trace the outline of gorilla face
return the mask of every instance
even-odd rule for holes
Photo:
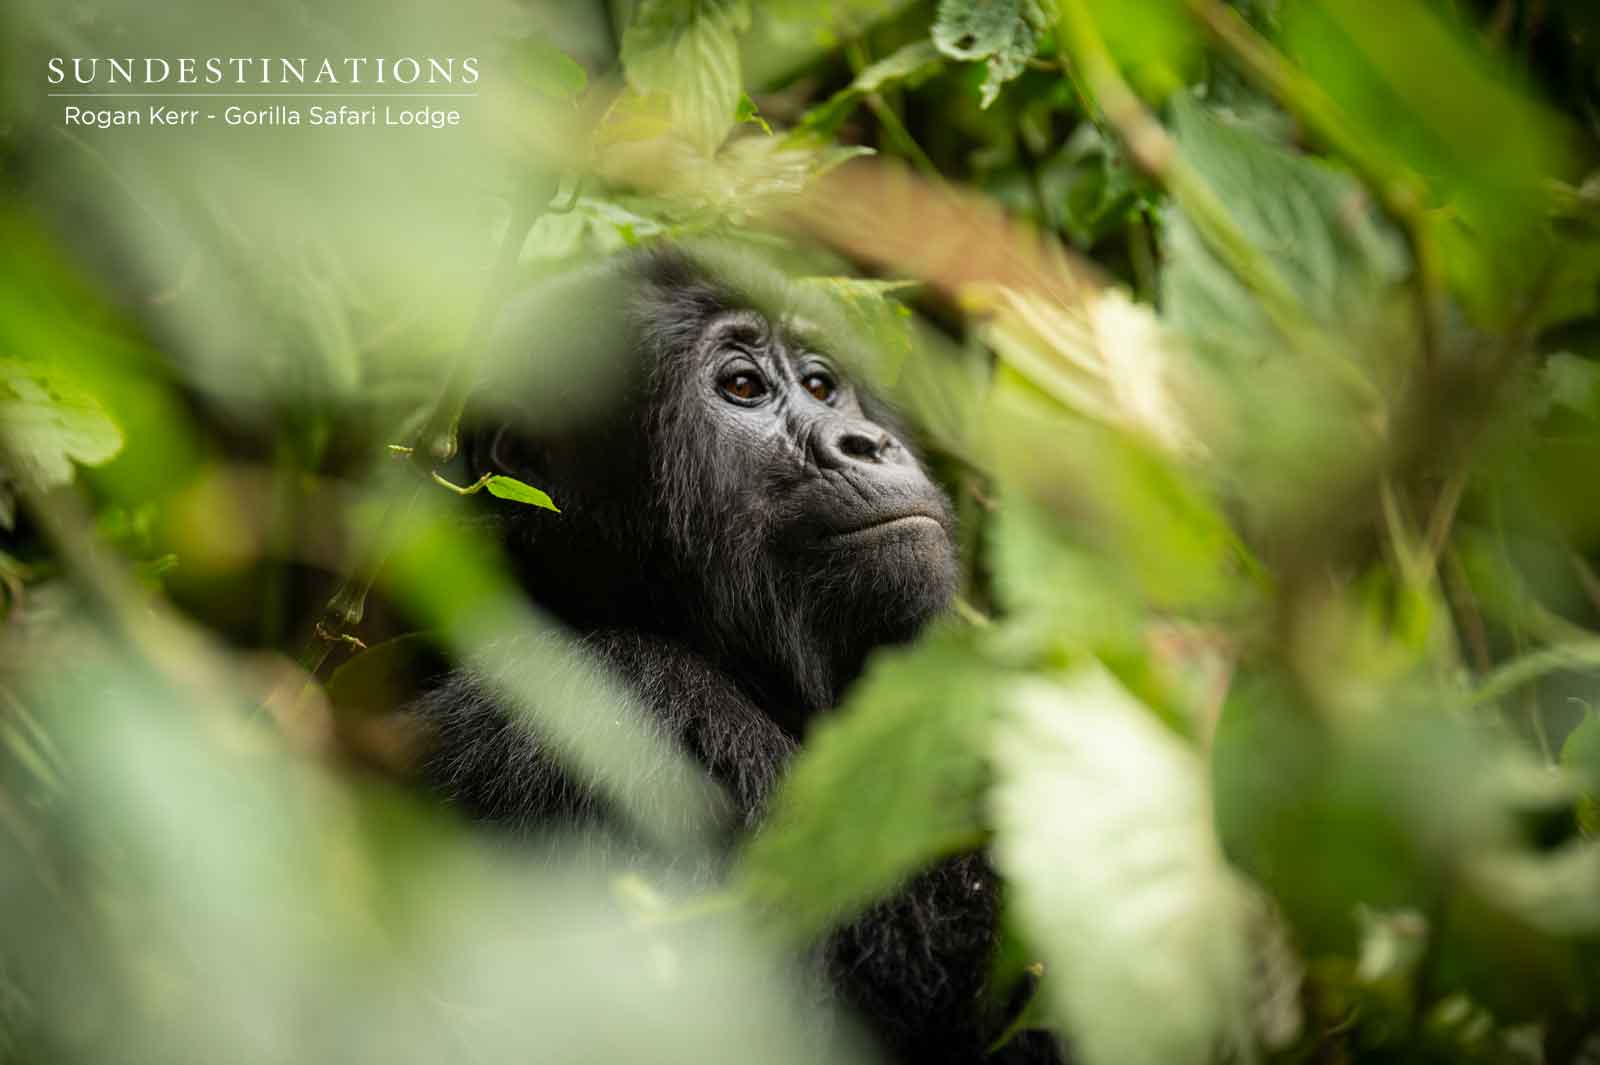
[[[784,303],[790,287],[778,276],[755,278],[756,295],[713,277],[681,253],[667,252],[641,258],[631,266],[623,333],[636,358],[610,412],[576,431],[536,441],[526,432],[497,436],[492,452],[496,467],[549,487],[565,513],[520,518],[536,530],[519,550],[532,564],[529,589],[578,627],[614,626],[644,629],[688,644],[796,718],[831,705],[873,646],[906,639],[951,600],[956,576],[951,508],[879,401],[847,376],[818,330],[801,322]]]
[[[770,549],[804,578],[825,582],[831,570],[850,569],[859,577],[876,575],[886,579],[941,571],[950,564],[951,520],[945,498],[896,434],[864,411],[862,394],[828,357],[793,327],[775,327],[757,311],[732,310],[711,318],[702,334],[695,385],[703,430],[729,463],[743,467],[742,483],[765,486],[760,496],[749,499],[751,517],[765,522]]]

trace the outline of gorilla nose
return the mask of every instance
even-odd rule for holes
[[[818,433],[816,438],[817,462],[827,468],[838,468],[853,463],[881,463],[894,444],[893,438],[874,425],[856,424],[825,429]]]

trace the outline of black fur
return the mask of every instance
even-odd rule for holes
[[[730,286],[678,251],[636,257],[622,269],[623,324],[618,339],[638,360],[605,384],[609,407],[555,429],[518,423],[504,401],[528,388],[558,389],[501,375],[490,390],[503,400],[470,440],[470,473],[505,472],[548,489],[564,513],[501,507],[502,535],[532,596],[580,635],[577,651],[632,686],[662,734],[691,754],[728,793],[742,831],[756,828],[810,717],[833,707],[873,647],[908,638],[951,600],[955,578],[950,507],[879,402],[830,366],[839,388],[829,403],[818,401],[801,383],[818,354],[791,321],[786,286],[757,269]],[[995,935],[996,882],[980,856],[941,863],[830,939],[823,949],[833,984],[902,1061],[979,1062],[992,1035],[979,1011]],[[417,704],[439,739],[428,774],[444,793],[478,817],[524,828],[613,821],[604,801],[524,729],[511,723],[472,674],[458,671]],[[768,378],[766,400],[748,406],[719,388],[746,363]],[[1051,1044],[1031,1037],[1012,1042],[1000,1056],[1009,1060],[1053,1060]],[[548,356],[526,324],[507,330],[527,361]]]

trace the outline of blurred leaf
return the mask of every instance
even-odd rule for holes
[[[800,120],[800,127],[826,134],[833,134],[855,108],[863,97],[887,87],[898,85],[912,88],[942,68],[943,61],[933,43],[919,39],[908,44],[863,69],[851,83],[805,113]]]
[[[953,59],[986,62],[987,73],[981,89],[981,106],[987,108],[997,97],[1001,86],[1021,74],[1038,49],[1039,37],[1047,27],[1049,18],[1041,0],[940,0],[937,18],[932,30],[932,40],[940,52]]]
[[[1045,507],[1081,550],[1089,551],[1097,567],[1124,583],[1121,595],[1158,608],[1211,614],[1234,608],[1254,589],[1238,578],[1255,567],[1227,518],[1194,478],[1138,438],[1060,411],[1011,380],[1000,379],[993,393],[989,442],[996,467],[1009,485]]]
[[[898,377],[905,360],[912,354],[913,336],[910,309],[891,298],[897,294],[916,287],[919,282],[865,279],[849,277],[813,277],[801,279],[800,283],[823,293],[842,309],[844,320],[861,334],[857,347],[875,355],[875,365],[865,368],[880,388],[890,386]]]
[[[1583,718],[1576,728],[1569,734],[1562,746],[1560,757],[1561,764],[1576,773],[1582,793],[1578,808],[1579,822],[1587,836],[1600,836],[1600,715],[1591,708],[1586,708]]]
[[[1056,303],[1036,294],[974,285],[962,294],[968,310],[979,313],[984,340],[1009,367],[1070,411],[1124,429],[1176,455],[1202,450],[1180,405],[1189,353],[1148,307],[1134,303],[1122,290],[1082,291],[1074,303]]]
[[[802,127],[782,136],[744,136],[735,138],[709,157],[680,136],[667,118],[668,102],[662,97],[643,97],[624,92],[607,113],[596,138],[604,150],[598,168],[611,181],[635,186],[657,200],[666,215],[697,229],[728,220],[743,223],[788,201],[823,174],[852,158],[873,153],[868,147],[839,145]]]
[[[1131,166],[1117,147],[1093,123],[1083,122],[1075,129],[1065,145],[1040,167],[1039,181],[1047,196],[1058,206],[1060,223],[1077,248],[1086,251],[1107,234],[1123,225],[1140,200],[1140,189]]]
[[[1026,655],[1078,653],[1085,649],[1101,654],[1138,645],[1141,618],[1136,596],[1121,572],[1101,561],[1068,533],[1046,510],[1022,495],[1009,495],[994,516],[986,560],[991,571],[996,601],[1009,620],[1001,635],[1005,645]]]
[[[424,498],[404,512],[380,505],[365,517],[369,529],[375,522],[392,549],[382,573],[385,589],[458,661],[466,664],[507,711],[510,728],[530,730],[565,768],[584,775],[636,827],[671,853],[694,854],[706,845],[711,829],[726,812],[725,797],[681,748],[665,739],[634,693],[578,646],[577,641],[526,602],[506,568],[498,545],[430,508]]]
[[[996,673],[976,658],[971,631],[943,627],[924,637],[914,649],[877,652],[863,681],[853,688],[844,706],[814,728],[775,802],[772,817],[744,851],[736,879],[787,936],[801,942],[849,918],[940,857],[978,846],[982,837],[981,796],[988,776],[984,754],[995,715]],[[871,811],[871,816],[857,816],[849,811]]]
[[[0,357],[0,437],[5,444],[3,455],[13,466],[8,477],[23,479],[40,490],[72,482],[75,463],[92,466],[111,460],[123,447],[123,436],[96,398],[74,381],[44,364]]]
[[[1370,199],[1356,179],[1321,160],[1292,153],[1209,114],[1189,96],[1178,96],[1173,103],[1174,130],[1184,158],[1213,189],[1226,190],[1229,213],[1259,255],[1268,260],[1299,298],[1300,308],[1310,319],[1344,340],[1351,355],[1372,358],[1366,347],[1378,338],[1385,303],[1411,271],[1408,256],[1398,234],[1380,220]],[[1169,320],[1217,359],[1252,360],[1260,353],[1280,350],[1283,344],[1248,289],[1224,264],[1182,212],[1173,212],[1165,232],[1169,265],[1162,275],[1162,306]]]
[[[1043,987],[1076,1058],[1090,1065],[1173,1065],[1210,1062],[1219,1046],[1242,1050],[1248,1042],[1249,972],[1242,896],[1212,834],[1206,783],[1201,760],[1129,695],[1103,668],[1091,664],[1056,685],[1033,679],[1011,686],[994,746],[998,780],[993,798],[996,824],[995,860],[1015,891],[1018,910],[1047,964]]]
[[[516,49],[522,81],[535,91],[552,99],[571,100],[582,94],[588,83],[587,72],[583,67],[562,51],[535,37],[518,42]]]
[[[330,702],[338,714],[363,717],[392,711],[417,693],[418,685],[424,678],[418,675],[420,665],[438,653],[430,636],[420,633],[410,633],[359,651],[332,671],[324,688]]]
[[[421,1065],[449,1060],[695,1064],[742,1061],[754,1045],[773,1063],[863,1060],[852,1026],[819,1019],[815,1000],[736,922],[704,915],[694,921],[635,922],[575,841],[551,841],[531,851],[486,847],[436,810],[288,753],[270,732],[228,715],[240,691],[207,692],[219,705],[198,705],[83,629],[73,644],[84,655],[75,670],[33,674],[25,697],[54,731],[71,786],[47,806],[30,808],[0,838],[0,934],[5,946],[6,993],[25,992],[25,1008],[4,1015],[24,1058],[166,1065],[227,1061],[236,1065],[279,1065],[295,1061]],[[688,884],[639,862],[665,900],[681,901]],[[11,751],[0,743],[0,780],[15,781]]]
[[[1176,90],[1192,75],[1201,55],[1201,41],[1184,0],[1087,0],[1095,21],[1111,52],[1128,72],[1135,84],[1154,99],[1160,100]]]
[[[737,35],[749,25],[749,10],[744,0],[640,0],[621,42],[621,60],[628,83],[642,94],[661,94],[667,98],[674,123],[704,155],[715,152],[735,122],[743,89]]]
[[[505,475],[496,475],[489,478],[484,487],[492,495],[498,498],[544,508],[559,513],[559,509],[548,494],[515,478]]]
[[[1286,151],[1206,113],[1195,101],[1180,95],[1172,105],[1176,135],[1185,160],[1212,189],[1227,191],[1227,210],[1260,262],[1268,266],[1292,296],[1292,324],[1275,320],[1187,216],[1169,211],[1163,233],[1165,264],[1160,277],[1162,316],[1196,351],[1192,415],[1215,460],[1212,471],[1241,506],[1246,531],[1298,541],[1303,535],[1294,529],[1344,489],[1343,478],[1362,478],[1382,445],[1380,401],[1407,379],[1419,350],[1416,318],[1404,284],[1410,273],[1409,258],[1398,235],[1379,219],[1360,183],[1325,162]]]
[[[1290,53],[1345,112],[1362,142],[1401,170],[1420,175],[1432,189],[1432,231],[1457,292],[1484,322],[1505,323],[1524,306],[1530,286],[1550,260],[1543,223],[1550,204],[1547,179],[1568,176],[1562,124],[1517,84],[1503,62],[1488,55],[1464,26],[1419,0],[1296,0],[1283,6],[1283,38]],[[1484,131],[1494,130],[1493,150],[1485,150]]]

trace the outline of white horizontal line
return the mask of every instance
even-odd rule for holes
[[[334,98],[349,99],[372,98],[476,98],[479,93],[47,93],[48,97],[101,98],[170,98],[241,97],[264,98]]]

